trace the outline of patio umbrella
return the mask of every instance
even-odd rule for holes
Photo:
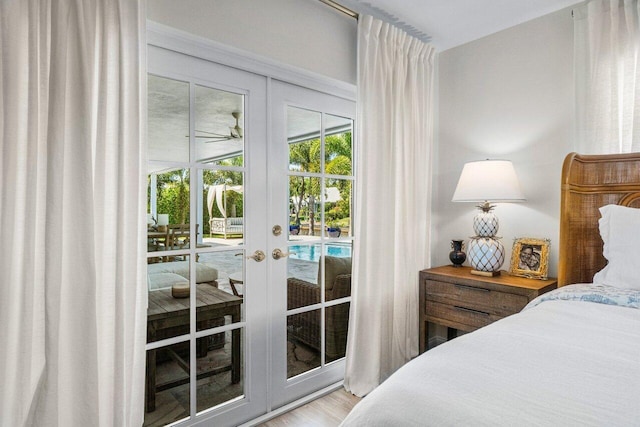
[[[341,198],[340,192],[338,188],[336,187],[326,187],[325,190],[324,197],[324,201],[330,203],[334,202],[338,202]]]

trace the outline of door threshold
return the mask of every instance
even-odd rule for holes
[[[319,398],[329,394],[337,390],[344,385],[342,380],[336,383],[310,394],[290,403],[269,412],[246,423],[240,425],[239,427],[250,427],[258,425],[284,414]]]

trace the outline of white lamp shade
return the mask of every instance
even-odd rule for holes
[[[169,224],[169,215],[167,214],[158,214],[158,220],[157,224],[160,226],[165,226]]]
[[[511,161],[503,160],[485,160],[465,163],[452,199],[455,202],[481,202],[485,201],[498,202],[517,202],[524,201],[525,198],[520,186],[518,179]]]

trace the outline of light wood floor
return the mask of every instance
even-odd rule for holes
[[[360,399],[341,388],[329,394],[313,401],[260,425],[259,427],[332,427],[338,426]]]

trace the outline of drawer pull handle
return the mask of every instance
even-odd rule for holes
[[[490,292],[490,290],[488,289],[475,287],[461,284],[455,284],[454,286],[458,287],[458,288],[471,290],[485,292]]]
[[[454,306],[454,308],[460,311],[487,316],[491,315],[490,314],[486,312],[481,311],[467,308],[458,306]]]

